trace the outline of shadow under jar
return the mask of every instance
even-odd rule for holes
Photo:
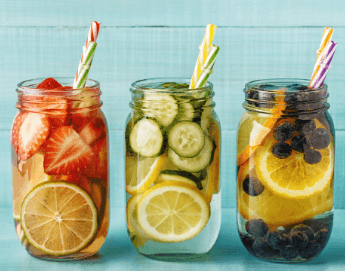
[[[261,259],[276,262],[302,262],[315,258],[325,247],[330,237],[333,223],[334,151],[334,128],[332,119],[328,112],[329,105],[327,101],[327,84],[318,89],[308,89],[309,80],[297,79],[268,79],[254,81],[247,83],[244,90],[245,94],[245,101],[243,105],[245,111],[239,123],[237,143],[237,215],[238,229],[243,245],[253,255]]]
[[[100,107],[102,106],[100,86],[98,82],[93,80],[87,80],[86,88],[72,90],[73,78],[56,78],[62,86],[48,90],[36,88],[45,79],[41,78],[25,81],[19,84],[17,89],[18,99],[16,106],[19,110],[13,122],[11,135],[12,157],[13,201],[13,213],[17,235],[23,246],[34,257],[49,260],[76,260],[94,255],[101,247],[107,235],[109,224],[108,147],[108,131],[105,117]]]
[[[130,104],[132,110],[127,119],[125,136],[126,148],[125,164],[126,168],[127,221],[128,233],[133,245],[142,255],[163,260],[179,260],[191,258],[205,254],[211,249],[215,242],[219,233],[221,218],[221,206],[219,177],[220,155],[220,125],[217,115],[213,109],[215,105],[212,99],[214,95],[212,83],[207,83],[206,87],[194,90],[188,89],[189,79],[179,78],[157,78],[143,80],[135,82],[131,85],[132,100]]]

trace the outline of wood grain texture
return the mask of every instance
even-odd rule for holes
[[[311,76],[318,46],[322,35],[322,28],[258,28],[220,29],[213,40],[221,49],[210,80],[214,83],[216,109],[225,130],[235,130],[239,119],[243,111],[242,106],[244,95],[242,91],[246,82],[256,79],[286,77],[307,78]],[[204,31],[198,28],[148,28],[123,29],[113,28],[101,29],[98,40],[98,46],[89,77],[100,81],[103,93],[102,97],[105,102],[103,108],[108,118],[111,129],[123,129],[126,116],[129,111],[130,94],[128,90],[133,81],[146,78],[174,76],[191,77]],[[0,60],[3,64],[0,69],[2,88],[4,89],[0,103],[2,109],[0,129],[10,129],[15,110],[14,105],[16,101],[15,87],[20,81],[39,77],[58,76],[74,76],[88,30],[76,28],[0,28],[2,54],[0,54]],[[340,45],[334,56],[333,67],[329,72],[326,81],[329,85],[331,110],[336,129],[345,129],[343,118],[345,111],[343,104],[345,94],[342,88],[345,63],[345,53],[340,44],[345,44],[345,29],[336,27],[334,38]]]
[[[89,26],[90,21],[95,20],[102,22],[103,26],[129,27],[144,26],[154,26],[185,27],[196,26],[204,27],[208,22],[223,27],[258,27],[303,26],[307,27],[320,26],[344,26],[343,13],[344,2],[340,0],[330,0],[326,2],[319,0],[293,0],[287,1],[265,0],[245,0],[241,1],[235,0],[158,0],[61,0],[57,1],[51,0],[32,0],[28,1],[22,0],[15,0],[7,1],[3,0],[0,12],[0,26],[75,26],[82,27]]]

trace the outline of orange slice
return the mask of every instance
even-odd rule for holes
[[[240,165],[247,161],[248,159],[255,151],[263,141],[281,116],[284,109],[285,109],[286,105],[284,101],[284,92],[282,89],[277,91],[276,105],[272,111],[267,114],[262,113],[262,114],[259,113],[245,112],[240,121],[238,135],[238,140],[237,144],[238,148],[237,165]]]
[[[263,192],[257,196],[249,196],[243,189],[243,182],[247,177],[256,178],[258,177],[254,168],[250,170],[249,160],[240,167],[237,180],[237,205],[238,211],[245,220],[256,219],[263,219],[269,226],[285,226],[301,222],[314,216],[332,210],[333,206],[333,181],[322,192],[304,199],[286,198],[273,193],[265,187]],[[259,180],[263,183],[261,179]]]

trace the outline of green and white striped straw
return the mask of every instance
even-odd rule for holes
[[[93,58],[97,45],[97,43],[90,41],[85,49],[85,47],[84,46],[83,55],[83,61],[79,64],[77,73],[79,77],[76,77],[73,85],[73,89],[77,89],[85,87],[89,72],[91,68],[91,65]]]
[[[219,51],[219,46],[215,45],[212,44],[212,45],[208,53],[207,58],[203,67],[202,67],[200,76],[196,84],[195,88],[200,88],[205,87],[207,82],[210,75],[213,71],[212,69]]]

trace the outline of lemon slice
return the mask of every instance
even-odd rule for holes
[[[309,164],[304,161],[304,154],[293,150],[290,156],[284,159],[279,159],[272,154],[271,149],[276,142],[273,137],[269,136],[264,145],[259,147],[255,155],[256,172],[263,185],[273,193],[278,194],[283,197],[298,199],[303,198],[307,198],[324,190],[328,187],[333,177],[334,163],[334,144],[332,138],[330,145],[326,148],[317,151],[321,152],[322,158],[320,162],[313,165]]]
[[[192,238],[198,234],[206,225],[210,216],[210,207],[206,198],[198,189],[190,185],[179,182],[171,181],[167,181],[162,183],[155,185],[145,192],[140,199],[137,205],[137,212],[140,225],[147,234],[156,240],[163,242],[181,242]]]
[[[137,194],[133,196],[128,200],[127,205],[126,212],[127,210],[127,223],[128,229],[132,235],[136,235],[139,236],[144,239],[153,239],[148,235],[147,235],[143,229],[141,227],[138,220],[137,214],[137,210],[136,208],[141,196]]]
[[[263,219],[269,226],[285,226],[301,222],[314,216],[332,210],[333,206],[333,181],[323,192],[304,199],[298,199],[282,197],[273,193],[265,187],[262,193],[256,196],[251,196],[246,193],[243,188],[243,183],[245,179],[249,177],[254,178],[258,178],[255,169],[250,167],[249,160],[239,168],[237,183],[237,208],[242,217],[247,220],[254,219]],[[263,183],[261,179],[259,180]]]
[[[14,218],[18,220],[20,219],[20,215],[22,203],[25,197],[28,193],[30,191],[37,185],[44,182],[51,180],[51,177],[44,172],[43,164],[44,158],[44,152],[38,152],[35,154],[22,165],[21,172],[17,169],[19,168],[12,165],[12,174],[14,182],[13,205],[13,214]]]
[[[96,233],[97,227],[97,210],[92,200],[86,191],[75,185],[65,182],[54,182],[46,182],[39,185],[29,192],[23,202],[21,212],[21,224],[28,242],[35,247],[50,255],[67,255],[77,252],[86,246]]]
[[[126,189],[127,193],[133,195],[142,193],[146,191],[153,183],[155,181],[164,165],[166,159],[166,155],[164,154],[156,158],[147,157],[143,157],[138,155],[136,156],[126,156]]]

